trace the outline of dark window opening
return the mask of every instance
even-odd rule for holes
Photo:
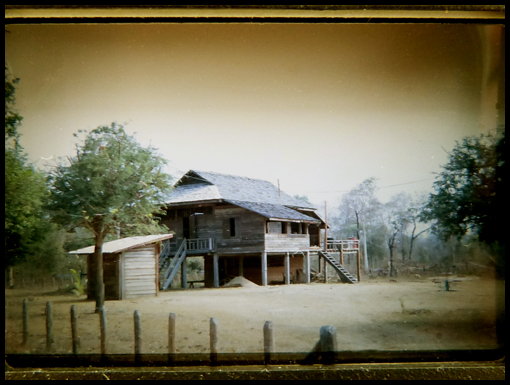
[[[235,218],[230,218],[230,236],[232,237],[236,236],[236,229],[235,222]]]
[[[187,239],[191,238],[190,237],[190,224],[189,217],[183,217],[183,237]]]

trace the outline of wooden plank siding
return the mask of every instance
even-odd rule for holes
[[[310,238],[309,234],[279,234],[271,233],[269,234],[265,234],[265,250],[268,252],[275,252],[298,251],[308,251],[310,246]]]
[[[216,245],[218,253],[223,254],[239,252],[245,253],[262,252],[264,248],[265,218],[258,214],[237,206],[228,204],[222,204],[214,207],[214,210],[201,210],[206,212],[204,214],[194,216],[194,220],[189,223],[194,225],[193,232],[196,238],[205,239],[212,238],[218,241]],[[169,214],[162,218],[161,223],[166,225],[170,229],[175,232],[174,239],[178,239],[183,238],[184,233],[183,228],[183,217],[176,216],[175,210],[169,210]],[[230,220],[233,218],[235,222],[235,236],[230,236]],[[190,208],[189,213],[193,212]]]
[[[156,245],[152,245],[122,252],[123,253],[124,265],[124,284],[125,290],[123,298],[132,298],[144,295],[157,295],[157,272],[157,264]]]

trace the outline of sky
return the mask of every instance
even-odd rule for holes
[[[289,194],[306,195],[315,206],[333,208],[339,204],[342,194],[370,177],[377,177],[379,199],[385,201],[398,192],[431,192],[434,176],[447,161],[447,153],[462,137],[493,131],[497,125],[496,96],[491,80],[499,49],[500,26],[426,24],[196,24],[153,24],[7,25],[5,37],[5,60],[10,72],[20,79],[16,93],[16,108],[24,118],[19,130],[28,159],[41,169],[48,169],[58,158],[75,155],[76,132],[118,122],[144,146],[153,145],[169,162],[167,171],[178,177],[190,169],[237,175],[268,180]]]

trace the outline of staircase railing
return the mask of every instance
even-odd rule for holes
[[[326,260],[329,264],[333,266],[335,270],[338,274],[343,282],[349,283],[353,283],[358,282],[358,279],[356,278],[351,274],[335,259],[326,252],[320,251],[317,253]]]
[[[183,240],[180,246],[172,259],[163,276],[163,282],[164,280],[163,289],[164,290],[168,289],[172,281],[180,266],[184,260],[186,256],[187,244],[186,239]]]
[[[159,271],[163,270],[162,269],[168,261],[170,257],[171,253],[171,244],[170,240],[167,240],[163,242],[163,246],[161,252],[160,251],[159,266]]]

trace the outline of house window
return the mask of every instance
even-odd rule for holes
[[[232,237],[236,236],[236,223],[235,218],[230,218],[230,236]]]

